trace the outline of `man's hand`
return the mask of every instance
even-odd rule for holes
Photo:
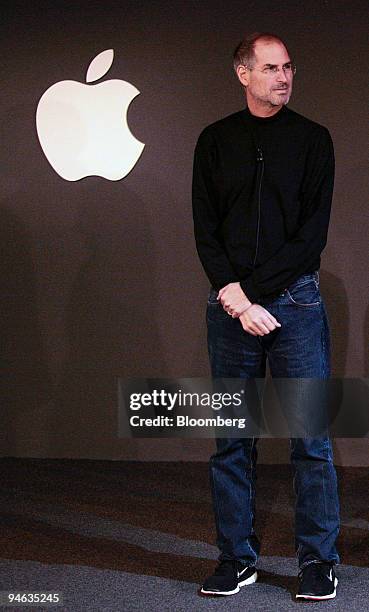
[[[221,289],[218,294],[218,300],[220,300],[224,310],[234,318],[239,317],[245,310],[251,306],[251,302],[250,301],[245,294],[242,289],[239,282],[230,283]]]
[[[257,304],[253,304],[244,312],[240,315],[239,320],[244,330],[254,336],[263,336],[268,334],[276,328],[282,325],[263,307]]]

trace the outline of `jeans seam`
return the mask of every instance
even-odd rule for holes
[[[254,503],[253,494],[252,480],[253,472],[253,452],[255,441],[254,437],[252,440],[252,444],[250,454],[251,464],[250,469],[249,488],[250,486],[249,493],[250,503],[251,525],[251,529],[253,533],[253,523],[254,519],[253,504]],[[244,453],[246,459],[246,452],[245,445],[243,445]]]
[[[252,486],[253,480],[253,475],[254,465],[253,454],[255,443],[255,439],[253,436],[252,441],[252,445],[249,453],[250,459],[250,467],[249,488],[250,510],[250,520],[251,518],[250,527],[251,527],[250,531],[249,540],[250,536],[254,535],[254,526],[253,526],[255,515],[253,510],[254,498],[254,487]],[[249,548],[256,557],[256,552],[252,548],[250,542],[248,544]],[[245,444],[243,444],[243,449],[245,458],[247,461],[246,449]],[[256,560],[255,563],[256,566]]]
[[[328,321],[324,306],[323,307],[323,327],[321,335],[322,347],[322,355],[323,365],[322,363],[323,376],[325,379],[329,378],[330,372],[330,355],[328,349],[328,355],[326,354],[329,343],[330,332],[329,328]]]
[[[216,516],[216,524],[220,526],[221,522],[220,520],[219,509],[218,500],[215,483],[214,482],[214,477],[215,479],[213,468],[213,461],[211,458],[210,462],[211,476],[211,484],[213,493],[214,503],[214,512]],[[217,539],[218,539],[220,535],[218,532],[217,535]],[[217,543],[219,548],[220,548],[219,544],[219,540]]]

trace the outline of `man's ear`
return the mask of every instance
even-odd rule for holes
[[[243,65],[239,65],[236,70],[237,76],[240,82],[244,87],[248,86],[249,82],[249,75],[250,77],[249,70]]]

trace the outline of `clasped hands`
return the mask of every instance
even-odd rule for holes
[[[225,311],[234,318],[239,318],[241,324],[244,330],[254,336],[262,336],[268,334],[276,328],[281,326],[279,322],[264,308],[260,305],[256,304],[252,304],[243,291],[239,282],[233,282],[220,289],[217,299],[220,301]]]

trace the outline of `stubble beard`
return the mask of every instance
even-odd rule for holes
[[[272,91],[269,97],[269,101],[273,106],[277,106],[289,104],[288,103],[291,95],[291,91],[287,88],[284,93],[280,92]]]
[[[256,102],[260,105],[269,108],[288,104],[292,91],[292,87],[288,87],[284,92],[278,92],[272,89],[267,93],[261,95],[255,92],[250,90],[250,93]]]

